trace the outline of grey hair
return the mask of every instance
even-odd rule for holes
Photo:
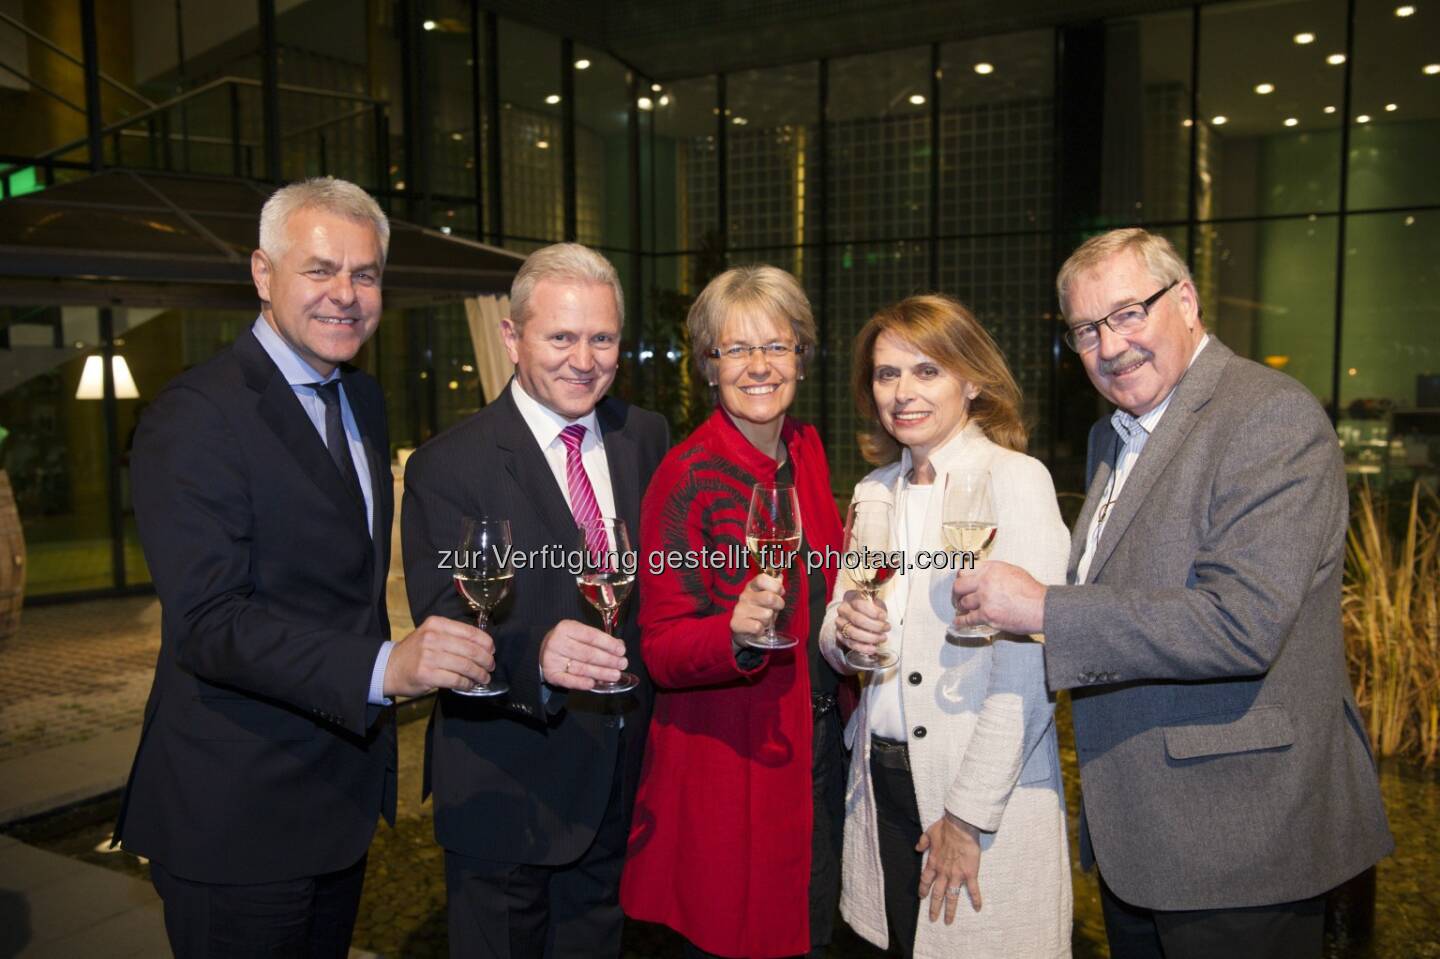
[[[1191,280],[1190,271],[1167,238],[1139,228],[1125,228],[1112,230],[1090,238],[1074,251],[1061,267],[1056,280],[1057,294],[1062,315],[1068,316],[1067,290],[1079,274],[1095,270],[1103,262],[1120,252],[1131,251],[1137,255],[1153,278],[1161,284]]]
[[[556,243],[535,251],[527,257],[513,280],[510,295],[510,320],[518,333],[523,329],[530,299],[537,284],[543,280],[587,284],[604,284],[613,291],[618,318],[623,326],[624,318],[624,300],[623,291],[614,266],[601,254],[579,243]]]
[[[810,350],[819,342],[812,310],[805,292],[793,275],[780,268],[764,264],[752,264],[732,268],[711,279],[688,312],[687,327],[694,359],[701,374],[714,381],[716,362],[707,355],[717,347],[726,320],[737,309],[755,310],[777,320],[783,319],[792,329],[797,346]]]
[[[388,255],[390,228],[388,218],[377,202],[362,188],[348,181],[326,176],[297,181],[279,189],[266,201],[261,211],[259,231],[259,248],[273,260],[283,255],[287,246],[286,227],[291,217],[301,209],[315,209],[369,223],[374,228],[379,242],[382,268]]]

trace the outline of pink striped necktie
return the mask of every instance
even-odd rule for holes
[[[566,473],[570,504],[577,527],[585,529],[586,541],[589,551],[603,554],[610,548],[603,529],[586,525],[602,517],[591,481],[583,466],[580,448],[586,430],[585,426],[577,423],[566,426],[560,435],[566,450]]]

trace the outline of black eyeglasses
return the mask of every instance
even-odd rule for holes
[[[1100,340],[1100,325],[1105,325],[1118,335],[1125,336],[1137,332],[1143,328],[1155,303],[1180,282],[1178,278],[1143,301],[1121,307],[1097,321],[1069,326],[1063,335],[1068,346],[1077,353],[1086,353],[1096,348]]]

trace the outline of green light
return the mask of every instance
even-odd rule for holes
[[[32,166],[13,170],[7,174],[9,189],[9,196],[16,197],[39,191],[44,189],[44,185],[37,176],[36,168]]]

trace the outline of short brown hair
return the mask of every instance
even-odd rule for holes
[[[912,296],[877,311],[859,332],[853,348],[852,385],[860,418],[867,424],[858,439],[863,457],[875,466],[891,462],[899,455],[900,445],[880,423],[873,392],[875,344],[882,333],[893,334],[932,359],[949,372],[977,387],[979,392],[970,403],[968,418],[978,423],[991,442],[1022,453],[1027,449],[1028,433],[1020,415],[1021,393],[998,346],[966,307],[950,297],[932,294]]]
[[[717,347],[725,322],[736,309],[750,308],[788,322],[797,344],[806,351],[813,349],[818,341],[811,306],[803,289],[793,275],[780,268],[764,264],[752,264],[734,267],[715,277],[704,288],[687,315],[687,329],[696,366],[707,382],[714,381],[715,363],[707,354]]]

